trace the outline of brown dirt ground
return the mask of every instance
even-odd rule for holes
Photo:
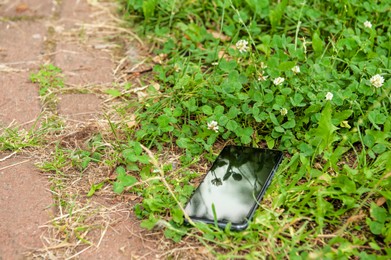
[[[37,85],[31,83],[28,76],[33,72],[37,72],[42,64],[51,63],[61,68],[65,77],[65,88],[56,93],[56,111],[49,111],[64,121],[64,130],[54,140],[62,140],[62,144],[75,148],[84,142],[95,133],[102,131],[105,97],[104,90],[118,80],[112,71],[122,62],[113,55],[120,44],[106,41],[118,33],[113,22],[114,1],[68,0],[64,1],[44,0],[0,0],[0,132],[8,127],[15,126],[27,129],[39,118],[45,118],[49,113],[40,100]],[[56,203],[58,196],[64,196],[53,189],[53,181],[58,177],[40,172],[35,165],[50,156],[51,152],[43,149],[52,149],[49,145],[42,149],[38,148],[27,152],[0,152],[0,259],[22,259],[34,257],[53,259],[63,258],[98,259],[156,259],[163,253],[158,245],[159,236],[141,229],[138,221],[130,211],[132,201],[120,199],[112,194],[110,186],[105,187],[91,199],[86,198],[89,186],[107,177],[108,169],[98,168],[85,170],[83,177],[71,171],[64,182],[68,185],[61,191],[74,198],[75,206],[74,216],[79,216],[88,219],[91,226],[98,227],[87,234],[92,245],[68,245],[60,232],[53,227],[53,223],[63,221],[73,226],[71,215],[63,214],[61,207]],[[132,54],[127,65],[132,66],[131,62],[137,62],[137,46],[132,46]]]

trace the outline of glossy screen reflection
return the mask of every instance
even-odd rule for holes
[[[251,216],[253,210],[256,206],[264,190],[265,183],[270,180],[269,176],[273,173],[275,167],[281,159],[281,152],[272,150],[260,149],[232,146],[228,146],[223,149],[206,176],[191,198],[185,209],[187,213],[192,219],[207,220],[213,224],[214,217],[212,205],[214,205],[217,220],[220,222],[228,222],[240,224],[246,222]]]

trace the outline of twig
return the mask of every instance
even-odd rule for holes
[[[96,246],[98,249],[100,245],[103,239],[103,238],[105,235],[107,231],[109,225],[107,222],[105,228],[103,231],[97,245]]]
[[[1,159],[0,158],[0,162],[2,162],[8,159],[17,153],[15,150],[14,152],[5,157]]]
[[[79,255],[90,248],[91,248],[91,245],[89,246],[73,255],[65,259],[67,260],[71,259]]]
[[[0,168],[0,171],[7,169],[12,167],[17,166],[24,163],[31,161],[28,159],[29,160],[25,160],[14,164],[10,165]]]

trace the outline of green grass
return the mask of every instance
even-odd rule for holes
[[[153,81],[160,85],[159,91],[148,89],[148,96],[139,104],[135,105],[138,127],[126,129],[128,142],[116,147],[122,164],[116,186],[140,194],[145,200],[134,209],[139,217],[145,219],[142,225],[150,229],[158,223],[164,223],[166,237],[178,241],[185,236],[195,237],[219,258],[245,257],[249,259],[270,257],[279,258],[343,259],[353,257],[371,258],[379,256],[390,257],[391,231],[391,118],[390,114],[391,100],[391,31],[391,1],[377,1],[373,3],[358,1],[290,1],[247,0],[190,1],[122,0],[125,20],[141,34],[151,39],[150,44],[156,46],[154,55],[167,54],[167,59],[153,68]],[[171,187],[182,206],[195,188],[188,182],[204,173],[194,170],[202,158],[213,160],[222,143],[256,146],[265,146],[285,151],[287,155],[250,227],[245,231],[236,233],[203,225],[192,228],[183,227],[182,212],[166,185]],[[140,143],[163,154],[169,149],[181,150],[180,167],[175,169],[172,163],[165,163],[162,168],[169,185],[153,178],[157,176]],[[208,128],[208,122],[218,122],[218,132]],[[241,40],[246,40],[248,45],[240,50],[235,46]],[[126,173],[141,179],[142,185],[134,185],[134,178],[127,177]],[[374,81],[375,74],[384,79],[383,83]],[[280,84],[276,84],[277,77],[285,80]],[[130,106],[136,102],[129,98]]]

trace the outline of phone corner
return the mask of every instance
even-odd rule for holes
[[[249,224],[248,222],[244,222],[246,223],[236,224],[232,224],[231,229],[231,230],[236,231],[242,231],[248,228]]]

